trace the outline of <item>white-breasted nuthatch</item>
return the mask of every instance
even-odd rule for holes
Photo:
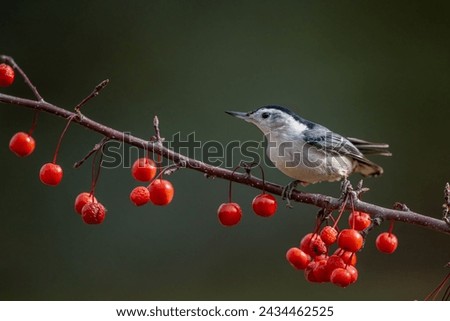
[[[369,160],[364,156],[369,154],[391,156],[387,144],[373,143],[354,138],[346,138],[321,125],[304,119],[285,107],[275,106],[265,106],[250,112],[244,112],[226,111],[226,113],[256,125],[263,133],[267,140],[266,152],[269,158],[280,171],[304,185],[325,181],[336,181],[347,177],[354,172],[360,173],[364,176],[375,176],[383,174],[383,168]]]

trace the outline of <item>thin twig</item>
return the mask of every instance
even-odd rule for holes
[[[109,81],[109,79],[105,79],[95,87],[93,91],[85,98],[74,108],[77,113],[79,113],[81,107],[86,104],[89,100],[97,96],[100,92],[103,89],[108,85]]]
[[[102,148],[105,143],[111,139],[108,137],[103,137],[101,141],[99,143],[95,144],[93,148],[79,161],[74,164],[73,167],[76,168],[80,167],[86,160],[101,148]]]
[[[7,62],[11,66],[18,71],[21,76],[26,84],[30,89],[31,90],[38,101],[44,101],[44,100],[37,90],[36,86],[34,86],[26,74],[14,60],[12,57],[4,55],[0,55],[0,60]]]
[[[164,139],[162,137],[161,139],[159,124],[159,120],[157,116],[155,115],[153,120],[153,124],[155,132],[154,140],[159,143],[162,143]]]

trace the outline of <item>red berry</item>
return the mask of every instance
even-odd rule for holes
[[[351,273],[344,268],[337,268],[331,273],[330,280],[332,283],[341,287],[345,287],[349,285],[352,281],[352,277]]]
[[[137,206],[141,206],[147,203],[150,199],[150,193],[148,189],[144,186],[138,186],[133,189],[130,194],[130,198],[131,202],[135,204]]]
[[[316,282],[329,282],[330,280],[330,273],[328,273],[327,266],[327,259],[321,259],[323,260],[316,261],[316,265],[314,266],[313,271],[314,278]]]
[[[311,241],[311,239],[317,234],[311,233],[309,233],[305,235],[300,242],[299,248],[306,253],[310,255],[311,255],[310,245]]]
[[[222,203],[219,207],[217,212],[219,220],[223,226],[232,226],[238,224],[241,219],[242,215],[242,211],[240,207],[237,203]]]
[[[304,274],[307,281],[312,282],[319,282],[316,278],[314,274],[314,270],[317,264],[317,262],[315,261],[311,261],[307,266],[304,271]]]
[[[310,242],[309,244],[311,256],[313,256],[313,257],[321,255],[327,253],[328,250],[327,247],[318,234],[314,234],[316,235],[312,237]]]
[[[336,229],[330,226],[325,226],[322,230],[320,234],[320,236],[323,241],[326,245],[330,245],[336,242],[338,233]]]
[[[11,139],[9,143],[9,146],[10,150],[18,156],[23,157],[29,156],[34,150],[35,148],[35,141],[32,136],[31,137],[28,133],[22,132],[17,132]]]
[[[253,199],[252,204],[253,211],[258,215],[263,217],[267,217],[271,216],[276,212],[277,206],[277,202],[274,196],[270,195],[270,194],[263,193],[258,195]]]
[[[12,67],[6,64],[2,63],[1,65],[0,63],[0,87],[7,87],[11,85],[14,81],[15,76],[14,71]]]
[[[332,255],[328,258],[327,263],[327,269],[330,275],[331,275],[332,271],[333,271],[337,268],[345,268],[346,265],[341,257],[337,255]]]
[[[300,243],[300,244],[299,248],[306,253],[313,257],[315,257],[323,254],[327,252],[327,248],[325,244],[317,233],[309,233],[303,237]]]
[[[151,180],[155,177],[157,168],[154,161],[146,157],[144,158],[140,158],[136,160],[132,166],[131,172],[133,177],[137,180],[147,182]]]
[[[83,221],[87,224],[98,224],[102,223],[105,218],[106,213],[106,209],[104,207],[101,203],[96,203],[90,202],[85,205],[82,209],[82,217]]]
[[[371,222],[371,218],[369,214],[362,212],[354,211],[349,215],[348,222],[350,227],[358,231],[361,231],[365,229],[370,226]]]
[[[161,206],[169,204],[172,200],[174,196],[174,190],[173,186],[169,181],[162,179],[156,179],[150,184],[148,188],[150,193],[150,198],[151,202],[155,205],[159,205]]]
[[[97,203],[97,199],[87,192],[82,192],[76,197],[74,205],[74,208],[77,213],[81,215],[83,207],[88,203],[92,202]]]
[[[346,251],[340,248],[338,248],[334,253],[333,255],[337,255],[341,257],[343,260],[345,264],[351,265],[355,266],[357,262],[357,258],[356,253],[348,251]]]
[[[397,238],[394,234],[387,232],[386,232],[379,234],[376,240],[376,246],[379,251],[383,253],[389,254],[393,253],[396,249],[398,245],[398,240]]]
[[[58,185],[61,181],[63,176],[63,172],[62,168],[58,165],[54,163],[46,163],[41,167],[39,175],[41,182],[47,185],[54,186]]]
[[[347,251],[353,252],[357,252],[362,247],[363,243],[363,238],[362,236],[357,230],[353,229],[344,229],[339,233],[338,238],[338,246],[343,249]]]
[[[293,247],[288,250],[286,254],[286,258],[291,265],[295,268],[300,270],[304,270],[308,265],[310,261],[310,256],[298,248],[297,247]]]
[[[358,273],[357,269],[353,266],[351,265],[347,265],[346,268],[346,270],[350,273],[351,277],[351,283],[349,284],[355,283],[358,278]]]

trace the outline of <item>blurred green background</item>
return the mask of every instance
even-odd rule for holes
[[[71,109],[106,77],[112,81],[106,89],[83,109],[86,115],[108,125],[144,137],[152,136],[152,116],[160,116],[162,135],[168,138],[179,130],[183,136],[193,132],[200,141],[261,140],[261,134],[256,128],[225,115],[224,110],[248,111],[265,104],[281,104],[344,135],[390,143],[393,158],[372,157],[386,169],[383,177],[365,180],[371,191],[364,199],[389,208],[396,201],[404,202],[413,210],[440,218],[444,184],[449,180],[448,128],[450,113],[450,5],[448,1],[33,1],[3,1],[0,24],[0,53],[13,56],[30,77],[47,101]],[[3,181],[0,206],[0,300],[407,300],[424,298],[448,272],[442,267],[449,259],[449,236],[411,225],[395,224],[400,244],[394,256],[377,253],[374,244],[377,232],[369,234],[365,249],[358,255],[359,282],[343,290],[328,284],[310,284],[284,260],[285,251],[312,229],[317,208],[299,203],[290,211],[281,202],[277,214],[269,220],[254,216],[249,203],[259,191],[235,184],[233,198],[243,206],[244,218],[236,228],[223,228],[216,219],[217,206],[227,199],[227,181],[206,179],[196,171],[182,170],[170,177],[177,191],[171,206],[134,208],[127,196],[135,185],[128,168],[102,171],[96,195],[110,211],[102,226],[86,226],[73,211],[74,196],[90,187],[90,164],[76,170],[71,168],[101,137],[76,125],[70,128],[58,157],[66,175],[58,188],[43,186],[37,177],[41,164],[50,161],[64,121],[42,113],[35,135],[37,147],[33,156],[20,160],[8,151],[9,138],[17,131],[29,129],[33,113],[28,109],[1,104],[0,111]],[[304,188],[308,191],[339,195],[339,183],[324,183]],[[14,86],[1,92],[26,97],[33,97],[19,78]],[[290,180],[273,169],[266,169],[266,178],[284,185]],[[387,230],[386,223],[378,231]]]

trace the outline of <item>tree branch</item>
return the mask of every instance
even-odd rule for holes
[[[73,117],[73,122],[105,136],[112,140],[120,141],[127,144],[149,151],[153,152],[176,163],[181,163],[184,167],[204,173],[208,177],[215,177],[233,181],[242,184],[271,193],[277,195],[281,195],[283,191],[283,186],[266,181],[263,187],[263,180],[249,175],[245,173],[234,173],[230,170],[212,166],[195,159],[190,158],[175,152],[165,147],[157,141],[148,141],[109,127],[86,117],[76,117],[80,115],[41,100],[37,101],[8,95],[0,93],[0,103],[22,106],[36,110],[43,111],[67,119]],[[362,201],[354,197],[353,208],[356,210],[365,212],[375,217],[385,220],[393,220],[417,225],[446,234],[450,234],[450,227],[445,221],[416,213],[405,207],[401,210],[395,209],[384,208],[380,206]],[[291,197],[293,201],[310,204],[332,211],[338,209],[342,203],[342,199],[330,197],[325,195],[296,191],[294,190]],[[352,209],[352,204],[349,202],[346,206],[347,211]]]

